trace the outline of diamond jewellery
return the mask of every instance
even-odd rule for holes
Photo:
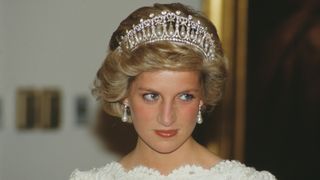
[[[124,48],[131,51],[138,47],[140,44],[144,44],[159,41],[165,40],[177,42],[181,42],[192,45],[198,48],[205,56],[207,60],[213,60],[215,56],[215,44],[211,34],[207,32],[207,27],[202,26],[199,20],[198,21],[194,21],[192,16],[185,17],[180,15],[181,13],[180,11],[172,12],[162,11],[160,15],[155,16],[154,14],[150,14],[148,19],[141,19],[139,24],[133,26],[131,30],[127,30],[125,35],[121,37],[121,41],[119,47]]]

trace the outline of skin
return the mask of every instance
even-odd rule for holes
[[[220,158],[211,153],[195,141],[191,135],[196,125],[196,118],[199,107],[203,105],[200,82],[199,79],[199,73],[194,71],[174,71],[161,70],[150,72],[144,72],[138,76],[131,84],[128,97],[123,101],[129,105],[134,127],[138,134],[137,144],[135,149],[120,161],[124,168],[128,170],[140,165],[156,169],[163,174],[168,174],[174,169],[187,164],[193,164],[201,166],[205,168],[210,168],[220,160]],[[164,137],[160,136],[155,132],[158,130],[173,130],[177,132],[173,137]]]

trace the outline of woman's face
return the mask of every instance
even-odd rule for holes
[[[192,133],[196,124],[196,117],[200,105],[202,105],[201,94],[201,87],[199,77],[199,73],[194,71],[176,71],[158,70],[160,71],[144,72],[135,78],[131,85],[128,97],[125,101],[127,101],[129,105],[134,126],[139,136],[138,143],[144,147],[149,148],[160,153],[169,153],[174,151],[190,142]]]

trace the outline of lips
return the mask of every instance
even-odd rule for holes
[[[155,130],[155,132],[158,136],[166,138],[169,138],[175,136],[177,134],[178,130],[174,129],[175,130]]]

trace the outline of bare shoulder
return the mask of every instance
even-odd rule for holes
[[[198,148],[198,156],[203,167],[209,169],[214,166],[221,162],[223,159],[216,154],[210,151],[206,148],[201,145]]]
[[[119,165],[120,163],[124,169],[130,169],[135,166],[135,158],[133,154],[134,154],[133,151],[129,153],[120,159],[122,160],[119,161]]]

